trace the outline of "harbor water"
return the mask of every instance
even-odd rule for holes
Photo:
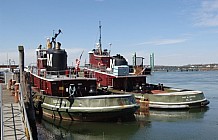
[[[68,140],[138,140],[171,140],[169,139],[176,140],[192,140],[196,139],[201,140],[206,140],[204,139],[213,140],[218,139],[218,71],[194,71],[192,72],[158,72],[152,73],[152,75],[147,77],[147,82],[156,84],[161,83],[167,86],[189,89],[199,90],[203,91],[206,97],[210,102],[207,108],[194,109],[188,110],[149,110],[145,112],[141,112],[135,115],[135,120],[131,121],[121,122],[123,121],[113,122],[68,122],[56,120],[49,118],[43,117],[45,118],[37,123],[38,133],[38,138],[41,140],[45,139]]]

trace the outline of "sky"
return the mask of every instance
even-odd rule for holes
[[[132,54],[136,52],[137,56],[145,57],[144,64],[149,64],[149,57],[152,52],[155,56],[155,65],[177,65],[218,63],[218,0],[39,0],[35,1],[29,0],[0,0],[0,64],[8,64],[9,60],[18,64],[18,46],[24,46],[25,52],[25,66],[36,63],[35,49],[41,44],[45,47],[46,39],[52,37],[60,28],[63,34],[58,35],[57,41],[62,42],[62,48],[66,50],[68,54],[68,65],[75,64],[75,59],[80,57],[80,54],[84,51],[82,56],[81,65],[88,61],[88,52],[93,49],[98,41],[99,35],[99,21],[101,21],[102,29],[102,45],[103,49],[111,49],[111,55],[122,54],[128,61],[132,65]]]

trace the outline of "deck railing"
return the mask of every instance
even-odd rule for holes
[[[24,87],[27,87],[23,84],[19,84],[19,103],[20,111],[23,113],[20,113],[24,116],[22,116],[23,120],[23,122],[25,129],[26,135],[29,140],[33,140],[32,133],[30,128],[30,124],[29,123],[27,114],[24,102],[24,93],[22,92],[26,92],[26,88]]]
[[[32,66],[30,67],[29,67],[28,71],[36,75],[40,75],[40,76],[48,79],[63,78],[79,78],[77,77],[86,78],[92,78],[96,77],[94,76],[94,72],[91,76],[89,73],[89,76],[87,76],[85,75],[85,71],[83,67],[81,67],[80,71],[76,71],[72,69],[65,70],[55,71],[47,71],[44,69],[40,69],[40,72],[39,69],[37,67],[33,66]]]

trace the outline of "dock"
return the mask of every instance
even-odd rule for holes
[[[19,101],[16,101],[15,98],[14,92],[8,89],[7,88],[5,84],[0,84],[0,95],[1,119],[1,140],[30,140],[32,139],[30,129],[28,122],[28,119],[26,115],[24,104],[22,104],[22,97],[19,98]]]
[[[16,64],[13,68],[11,64],[10,66],[6,68],[4,67],[0,67],[0,113],[1,121],[0,119],[1,129],[1,136],[0,134],[1,140],[38,140],[37,134],[37,130],[35,122],[35,113],[34,111],[31,90],[31,85],[29,82],[29,74],[24,72],[24,47],[22,46],[18,46],[19,56],[19,69]],[[16,70],[13,69],[15,68]]]

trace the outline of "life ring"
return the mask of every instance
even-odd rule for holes
[[[70,85],[69,88],[69,96],[73,96],[75,94],[76,90],[75,86],[74,85]],[[72,86],[74,87],[71,87]]]
[[[100,67],[101,66],[101,62],[98,62],[98,67]]]

